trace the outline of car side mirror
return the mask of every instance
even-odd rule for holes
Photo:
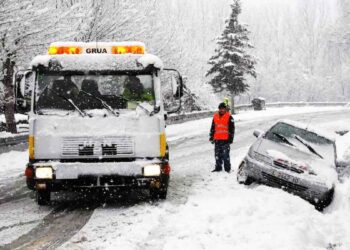
[[[259,130],[254,130],[253,135],[258,138],[263,134],[263,131]]]

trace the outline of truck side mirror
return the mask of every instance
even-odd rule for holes
[[[14,80],[14,90],[15,98],[16,112],[22,113],[26,113],[30,111],[31,96],[33,83],[34,83],[34,74],[32,71],[26,70],[20,70],[15,73]]]
[[[183,80],[180,74],[178,77],[176,77],[173,75],[172,74],[171,81],[172,89],[174,98],[181,98],[183,95]]]
[[[183,80],[181,76],[180,76],[178,80],[178,82],[176,90],[175,97],[179,98],[180,99],[183,95],[184,94],[183,87]]]
[[[181,108],[182,105],[181,100],[182,95],[183,97],[184,91],[183,79],[182,77],[178,70],[174,69],[164,69],[164,71],[166,71],[170,73],[171,74],[170,79],[172,95],[175,100],[174,104],[175,103],[177,103],[177,107],[168,112],[168,114],[170,114],[178,112]]]

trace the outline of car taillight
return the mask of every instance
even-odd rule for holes
[[[28,178],[33,178],[34,176],[34,171],[32,167],[27,167],[25,170],[25,176]]]
[[[171,171],[171,167],[170,167],[169,163],[165,163],[167,164],[163,165],[162,169],[162,173],[166,175],[169,175]]]

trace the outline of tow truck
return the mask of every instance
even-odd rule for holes
[[[22,106],[29,102],[29,161],[25,170],[27,186],[36,193],[36,200],[39,205],[49,205],[52,192],[67,190],[102,189],[118,191],[122,189],[144,188],[149,190],[151,198],[166,199],[170,173],[169,154],[165,131],[167,114],[180,110],[183,90],[183,79],[176,69],[165,69],[162,62],[157,56],[146,53],[145,45],[141,42],[55,42],[50,45],[47,54],[36,56],[32,61],[28,70],[17,73],[15,83],[16,97]],[[171,92],[177,106],[170,112],[165,111],[163,101],[164,82],[161,77],[164,71],[169,73]]]

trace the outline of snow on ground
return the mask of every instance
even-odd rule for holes
[[[248,129],[247,123],[259,121],[259,118],[301,112],[299,110],[289,109],[269,111],[247,115],[243,113],[235,116],[240,134],[235,141],[236,146],[231,152],[234,172],[230,174],[224,173],[210,173],[209,170],[213,169],[213,147],[206,141],[211,119],[206,119],[169,126],[167,130],[169,138],[173,145],[170,154],[172,167],[173,168],[167,201],[154,203],[142,202],[127,205],[109,204],[102,208],[96,209],[89,222],[69,241],[60,248],[63,249],[71,248],[76,249],[270,249],[350,249],[350,195],[350,180],[346,179],[343,183],[339,183],[336,188],[334,201],[323,213],[319,212],[309,203],[298,197],[275,188],[254,184],[248,187],[237,183],[235,174],[239,164],[247,152],[252,131]]]
[[[235,115],[238,132],[231,153],[234,171],[230,174],[209,172],[214,167],[213,147],[208,141],[208,132],[211,122],[210,118],[168,126],[167,131],[168,138],[172,145],[170,155],[173,170],[167,200],[158,202],[142,201],[127,203],[108,204],[95,210],[88,223],[60,249],[267,249],[350,249],[350,188],[350,180],[346,179],[336,187],[334,202],[321,214],[312,205],[298,197],[275,188],[254,184],[248,187],[238,184],[236,180],[236,170],[253,139],[252,130],[264,121],[275,116],[281,117],[285,115],[329,111],[343,110],[343,108],[282,108],[257,112],[249,111]],[[3,245],[31,230],[50,211],[46,208],[39,208],[32,199],[27,198],[6,203],[0,205],[0,241]],[[6,182],[10,176],[21,178],[28,157],[27,152],[8,152],[0,155],[0,184]],[[322,124],[326,128],[336,130],[339,126],[335,120],[327,122],[325,117]],[[343,138],[343,148],[349,148],[350,141]],[[344,119],[343,128],[348,127],[348,119]]]
[[[336,137],[336,143],[338,155],[338,160],[350,162],[350,118],[350,116],[348,120],[336,121],[330,121],[321,125],[322,128],[333,132]],[[335,133],[337,131],[349,131],[349,132],[344,135],[340,135]]]
[[[89,249],[297,249],[324,249],[328,246],[336,245],[338,249],[349,249],[350,226],[346,218],[350,217],[350,210],[349,193],[350,181],[337,186],[335,202],[323,214],[315,210],[313,206],[298,197],[274,188],[258,185],[247,187],[240,185],[235,181],[235,174],[218,173],[195,176],[192,171],[188,171],[186,176],[194,181],[192,185],[180,182],[178,187],[171,185],[168,201],[152,204],[146,203],[136,204],[129,207],[118,207],[108,206],[95,211],[89,223],[62,248]],[[175,171],[181,172],[194,165],[199,168],[195,171],[207,173],[210,163],[210,157],[203,156],[200,160],[185,164]],[[235,158],[234,166],[236,170],[240,159],[246,154],[246,149],[232,153],[240,156]],[[184,195],[189,192],[187,200],[183,201],[177,198],[177,194]]]
[[[27,233],[38,225],[41,221],[52,209],[48,207],[39,207],[33,200],[28,197],[16,200],[14,197],[9,202],[2,203],[0,199],[0,246],[9,243],[18,238],[18,237]],[[18,193],[17,189],[23,188],[15,186],[17,182],[24,186],[25,185],[24,176],[24,170],[28,160],[28,152],[11,151],[11,152],[0,154],[0,192],[1,190],[0,198],[6,196],[14,196],[13,191]],[[14,188],[10,190],[7,189],[12,186]],[[9,190],[5,193],[1,193],[5,190]]]
[[[0,159],[0,188],[5,179],[9,179],[15,177],[19,177],[24,175],[24,170],[26,165],[28,161],[28,152],[12,151],[10,152],[1,154]]]
[[[17,200],[5,203],[0,205],[0,242],[0,246],[10,243],[18,237],[27,233],[38,225],[45,216],[52,210],[48,207],[40,207],[31,199],[25,198],[23,199]]]

